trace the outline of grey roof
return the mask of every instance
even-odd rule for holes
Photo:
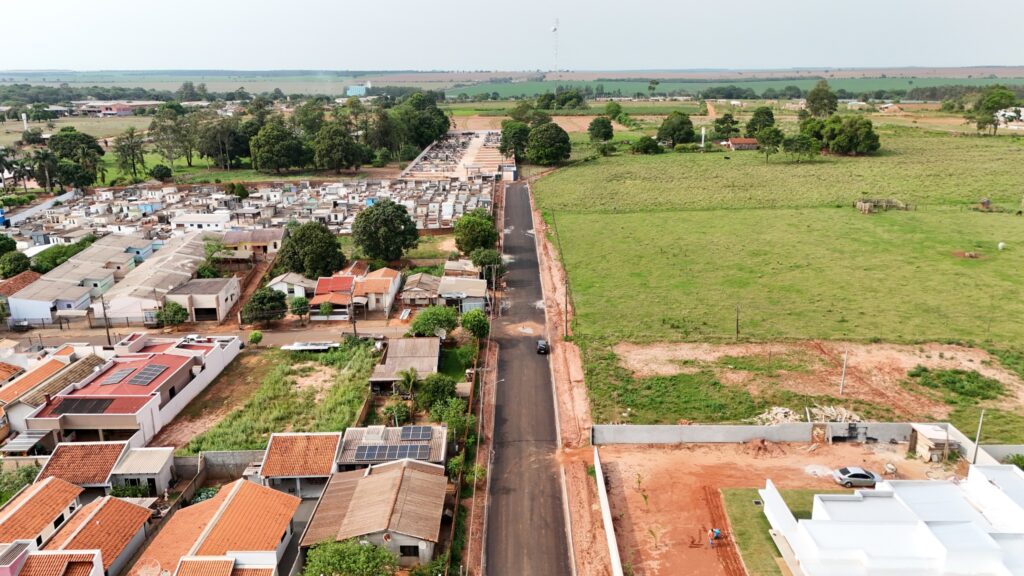
[[[258,229],[234,231],[229,231],[224,234],[223,245],[230,246],[245,243],[268,243],[274,241],[280,242],[283,238],[285,234],[285,228],[267,228],[263,229]]]
[[[111,473],[121,475],[143,475],[158,474],[173,457],[174,448],[169,447],[153,447],[149,448],[131,448],[115,466]]]
[[[218,294],[230,283],[235,279],[232,277],[229,278],[195,279],[191,280],[185,284],[170,291],[168,294],[176,295],[180,294],[207,295],[214,295]]]
[[[445,425],[431,425],[431,436],[429,440],[419,440],[415,441],[401,440],[402,427],[386,427],[382,426],[356,427],[347,428],[343,436],[337,460],[340,465],[364,465],[372,462],[355,460],[357,448],[364,445],[400,445],[421,444],[430,446],[430,455],[428,461],[434,463],[443,463],[445,459],[447,443],[448,430]]]
[[[76,300],[89,293],[91,288],[81,286],[77,286],[42,278],[11,296],[16,299],[52,302],[56,300]]]
[[[128,273],[124,279],[113,287],[106,295],[108,302],[120,297],[134,297],[142,299],[152,299],[155,294],[164,294],[190,280],[198,267],[205,261],[205,238],[220,238],[219,234],[208,232],[196,232],[186,235],[172,238],[153,256]]]
[[[370,382],[393,382],[399,379],[398,373],[408,369],[415,369],[420,376],[426,375],[437,372],[440,353],[440,340],[435,337],[422,337],[420,338],[409,338],[389,339],[387,349],[382,363],[375,366],[370,378]]]

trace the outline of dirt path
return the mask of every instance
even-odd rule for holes
[[[710,101],[705,100],[705,103],[707,110],[706,120],[711,121],[717,118],[717,113],[714,104]]]
[[[1002,367],[996,358],[981,349],[935,343],[915,345],[877,344],[825,341],[807,341],[791,343],[758,343],[721,345],[693,343],[669,343],[646,345],[622,343],[613,347],[621,365],[640,377],[674,374],[712,369],[723,383],[745,386],[754,394],[770,384],[794,392],[816,396],[839,396],[838,388],[842,375],[844,353],[848,356],[843,396],[890,407],[898,416],[939,419],[947,417],[952,407],[934,395],[929,396],[903,385],[908,379],[907,372],[920,365],[933,370],[972,370],[1003,383],[1008,393],[1001,402],[1008,409],[1020,409],[1024,404],[1024,382],[1019,375]],[[763,363],[773,358],[791,366],[771,373],[733,369],[728,364],[728,358],[755,359]]]

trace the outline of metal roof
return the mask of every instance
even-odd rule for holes
[[[48,430],[29,430],[20,434],[13,439],[8,441],[3,447],[0,447],[0,452],[9,453],[21,453],[29,451],[51,432]]]
[[[173,457],[174,448],[169,447],[155,447],[151,448],[132,448],[127,453],[116,465],[111,474],[126,475],[143,475],[159,473]]]

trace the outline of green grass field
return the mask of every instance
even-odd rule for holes
[[[71,126],[82,132],[90,134],[100,139],[112,138],[123,132],[129,127],[134,127],[138,130],[147,130],[153,119],[145,117],[126,117],[104,118],[69,117],[53,120],[55,126],[52,130],[46,127],[46,122],[29,122],[29,129],[37,128],[46,133],[56,132],[65,126]],[[0,126],[0,146],[9,146],[21,138],[23,126],[20,121],[8,120]]]
[[[731,536],[737,546],[749,576],[783,576],[776,559],[781,558],[780,553],[769,535],[770,525],[764,514],[763,507],[753,504],[753,500],[759,500],[760,496],[756,489],[722,489],[722,495],[731,528]],[[780,490],[782,497],[798,520],[811,518],[814,494],[826,494],[849,493],[849,491],[833,490]]]
[[[535,182],[536,199],[562,252],[576,309],[574,336],[582,349],[594,420],[663,423],[684,419],[701,422],[740,422],[773,405],[799,409],[816,403],[845,405],[871,419],[891,419],[895,415],[888,407],[798,395],[770,385],[755,393],[723,384],[709,371],[640,379],[621,366],[612,348],[617,342],[734,341],[738,306],[741,340],[816,339],[907,342],[959,341],[1015,350],[1024,342],[1024,295],[1017,272],[1024,266],[1024,219],[1013,215],[1021,201],[1020,177],[1014,167],[1024,153],[1023,141],[1010,137],[956,137],[909,127],[881,128],[883,152],[868,158],[825,157],[802,165],[776,155],[768,165],[758,152],[637,156],[626,153],[579,162]],[[1024,415],[991,410],[990,441],[1024,441]],[[851,204],[861,197],[894,198],[916,205],[917,210],[861,215]],[[960,427],[977,420],[978,406],[957,406],[950,418]],[[987,196],[1006,212],[984,213],[970,209]],[[617,134],[620,139],[637,135],[636,131]],[[980,254],[979,258],[964,258],[966,251]]]
[[[677,111],[696,116],[700,111],[700,104],[696,102],[687,102],[673,101],[671,102],[620,102],[623,112],[635,116],[662,116],[667,115],[673,111]],[[443,109],[455,116],[506,116],[517,102],[505,100],[503,101],[473,102],[450,102],[443,105]],[[602,114],[604,110],[604,102],[589,102],[589,108],[576,110],[570,109],[548,111],[553,115],[574,115],[585,116]]]
[[[517,97],[531,97],[548,92],[555,92],[557,86],[596,89],[597,85],[602,85],[606,93],[617,93],[628,97],[638,93],[648,94],[648,81],[612,80],[595,80],[591,81],[533,81],[509,83],[486,82],[468,86],[454,87],[446,91],[447,97],[454,98],[461,94],[472,96],[497,92],[502,98]],[[1024,78],[905,78],[895,77],[879,78],[827,78],[834,90],[844,89],[856,93],[880,90],[907,90],[917,87],[927,87],[957,84],[983,86],[995,84],[1006,84],[1015,85],[1024,84]],[[675,91],[685,91],[695,95],[707,88],[732,85],[743,88],[750,88],[759,94],[770,87],[778,90],[791,85],[807,90],[813,87],[818,79],[801,79],[779,80],[754,79],[750,80],[732,79],[709,81],[690,81],[662,80],[657,88],[658,93],[667,93]]]

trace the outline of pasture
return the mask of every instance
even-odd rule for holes
[[[29,122],[29,129],[37,128],[46,133],[54,133],[66,126],[71,126],[82,132],[90,134],[101,140],[107,138],[111,140],[131,126],[140,131],[147,130],[153,118],[128,116],[130,117],[97,118],[87,117],[73,117],[61,118],[53,120],[55,126],[52,130],[47,127],[45,122]],[[16,141],[21,139],[23,128],[22,121],[8,120],[0,125],[0,146],[10,146]]]

